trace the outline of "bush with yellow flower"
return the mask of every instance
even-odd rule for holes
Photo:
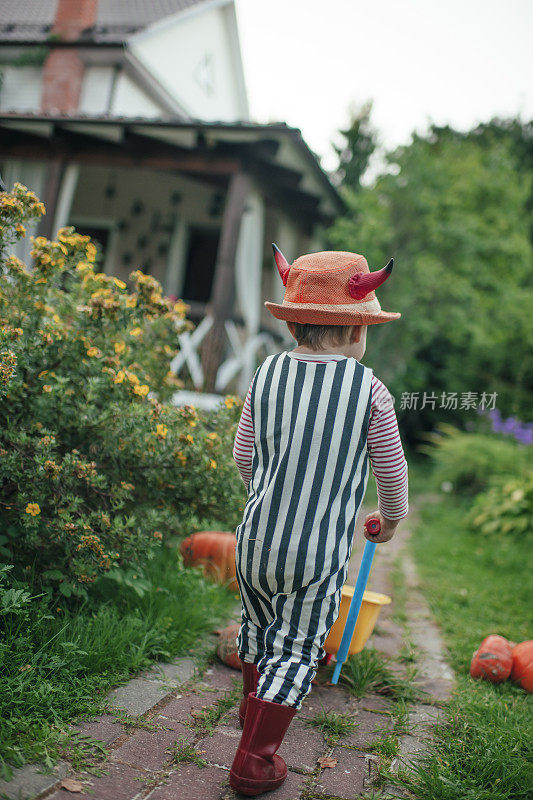
[[[176,408],[168,402],[180,382],[169,376],[170,362],[178,350],[178,334],[193,327],[185,316],[187,305],[164,297],[158,281],[136,269],[129,284],[98,271],[96,245],[71,227],[59,229],[55,241],[33,236],[32,268],[7,253],[10,244],[25,235],[24,225],[44,213],[44,205],[20,183],[12,191],[0,194],[0,538],[0,555],[14,565],[20,576],[30,573],[44,590],[85,597],[88,586],[105,573],[125,565],[142,565],[162,538],[187,533],[208,519],[230,529],[238,524],[244,489],[232,459],[233,438],[241,407],[240,398],[229,398],[216,412],[202,413],[192,407]]]

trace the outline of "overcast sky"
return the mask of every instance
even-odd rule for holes
[[[334,166],[330,142],[337,137],[336,131],[347,122],[349,107],[373,100],[373,121],[386,148],[407,142],[414,128],[422,132],[430,121],[466,129],[493,116],[521,114],[524,119],[533,117],[533,0],[327,0],[236,0],[241,42],[252,119],[262,122],[283,120],[301,130],[310,147],[322,157],[325,168]]]

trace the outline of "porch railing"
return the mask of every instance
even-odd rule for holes
[[[266,331],[261,331],[251,336],[243,336],[245,328],[231,319],[227,319],[224,324],[228,347],[226,357],[219,366],[216,376],[215,391],[221,393],[227,392],[233,385],[241,396],[245,394],[252,378],[258,361],[279,349],[279,343],[274,335]],[[213,326],[214,320],[212,315],[206,314],[192,332],[185,332],[179,335],[180,350],[169,366],[176,376],[183,376],[187,370],[197,391],[204,390],[205,374],[201,356],[201,347],[202,343]]]

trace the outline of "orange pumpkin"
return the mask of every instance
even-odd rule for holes
[[[533,693],[533,640],[528,640],[518,644],[513,648],[512,653],[513,662],[512,664],[511,679],[520,685],[526,692]]]
[[[193,534],[185,539],[179,548],[186,566],[202,566],[205,575],[220,583],[227,584],[230,591],[238,591],[238,585],[236,580],[235,557],[236,537],[232,532],[209,531],[201,531]]]
[[[242,667],[238,654],[236,640],[240,627],[240,623],[234,623],[227,627],[218,631],[219,638],[219,642],[217,646],[217,654],[221,661],[232,668],[240,671]]]
[[[479,648],[474,654],[470,668],[470,675],[474,678],[482,678],[488,680],[493,683],[499,683],[504,681],[510,676],[512,665],[512,653],[510,644],[504,637],[497,635],[490,635],[484,639]]]

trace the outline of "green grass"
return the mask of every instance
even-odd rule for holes
[[[394,673],[388,665],[387,660],[381,653],[372,648],[367,648],[357,654],[349,656],[343,666],[340,677],[340,683],[347,687],[351,694],[360,698],[371,692],[390,696],[394,700],[402,700],[406,702],[413,702],[421,697],[421,691],[413,684],[414,672],[408,669],[405,678]]]
[[[424,591],[443,633],[452,665],[457,672],[457,690],[450,704],[448,720],[438,725],[432,749],[412,775],[400,777],[399,782],[419,800],[524,800],[533,796],[533,762],[531,750],[533,739],[533,698],[508,681],[497,686],[483,681],[474,681],[467,675],[472,654],[484,637],[491,633],[498,633],[518,642],[531,636],[530,585],[531,545],[525,540],[480,537],[468,532],[462,523],[468,508],[466,503],[447,498],[440,502],[427,506],[422,513],[420,525],[412,542],[413,553],[418,564]]]
[[[185,738],[180,737],[171,749],[172,760],[174,764],[185,763],[193,763],[200,767],[205,767],[207,763],[195,749],[193,745],[187,742]]]
[[[313,718],[306,720],[306,724],[319,729],[328,741],[337,740],[347,735],[353,731],[355,727],[355,722],[348,714],[344,714],[330,710],[322,710]]]
[[[62,753],[71,736],[67,723],[80,716],[91,716],[103,710],[106,704],[105,695],[112,686],[125,681],[134,672],[149,665],[154,660],[166,660],[195,648],[200,635],[211,631],[216,624],[227,619],[235,603],[233,596],[221,587],[205,581],[197,570],[186,570],[180,566],[174,550],[163,550],[158,558],[148,564],[143,574],[149,588],[141,598],[135,592],[110,586],[101,588],[100,594],[80,608],[73,610],[37,599],[18,610],[0,618],[0,777],[10,778],[11,767],[40,760],[49,768]]]
[[[213,704],[193,713],[191,720],[187,725],[198,734],[211,735],[221,717],[228,711],[233,708],[242,697],[242,686],[241,681],[236,681],[237,685],[231,690],[227,691]]]

